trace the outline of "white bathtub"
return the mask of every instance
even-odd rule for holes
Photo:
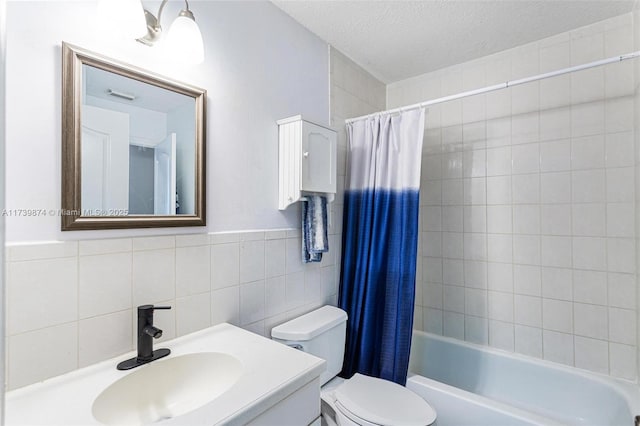
[[[437,426],[561,425],[611,425],[632,426],[640,404],[640,393],[637,386],[573,368],[472,344],[419,331],[414,331],[410,362],[410,376],[406,385],[430,403],[438,414]]]

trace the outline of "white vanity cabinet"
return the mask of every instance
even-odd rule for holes
[[[319,378],[317,378],[297,390],[278,403],[267,410],[247,424],[247,426],[269,426],[298,425],[302,426],[309,425],[313,425],[320,415],[320,385]]]
[[[299,115],[278,121],[279,135],[279,209],[284,211],[289,205],[298,201],[307,193],[313,193],[326,195],[329,202],[333,200],[336,192],[337,166],[337,133],[333,130],[302,119]]]

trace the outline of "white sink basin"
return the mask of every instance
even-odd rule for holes
[[[183,355],[156,361],[140,367],[135,371],[113,383],[97,396],[93,404],[92,411],[94,418],[103,424],[112,425],[137,425],[157,422],[190,412],[210,402],[231,388],[241,376],[243,371],[242,363],[236,358],[227,354],[215,352],[203,352]]]

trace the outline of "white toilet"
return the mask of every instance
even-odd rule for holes
[[[406,388],[390,381],[358,374],[347,380],[335,376],[341,371],[343,363],[347,315],[343,310],[332,306],[325,306],[273,328],[271,334],[273,339],[326,360],[328,369],[320,376],[322,404],[322,425],[339,426],[424,426],[436,424],[436,412],[426,401]]]

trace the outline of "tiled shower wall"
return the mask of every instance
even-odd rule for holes
[[[347,140],[344,121],[346,119],[384,110],[386,105],[386,86],[350,59],[334,48],[330,48],[330,84],[331,126],[337,133],[338,160],[337,171],[337,193],[333,204],[334,220],[337,235],[342,236],[342,221],[344,202],[344,191],[346,167]],[[341,240],[338,240],[336,263],[339,273],[341,254]]]
[[[320,264],[302,265],[300,230],[286,230],[91,240],[8,246],[7,255],[7,372],[8,388],[13,389],[126,353],[135,349],[136,306],[147,303],[172,306],[172,310],[156,312],[155,322],[164,332],[160,342],[223,322],[228,322],[269,337],[271,327],[325,304],[337,304],[346,142],[343,123],[345,118],[385,109],[385,86],[337,51],[331,49],[331,108],[332,124],[338,131],[338,173],[339,191],[334,202],[330,230],[330,251]]]
[[[418,284],[415,328],[631,380],[636,380],[637,330],[634,180],[634,63],[627,61],[429,107],[426,122],[421,189],[421,280]],[[389,85],[387,107],[400,106],[634,51],[632,13],[506,51]]]

